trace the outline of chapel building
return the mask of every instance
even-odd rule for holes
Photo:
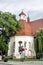
[[[21,22],[22,27],[23,28],[16,32],[16,34],[14,36],[10,37],[10,42],[8,44],[9,49],[8,50],[8,56],[12,56],[17,58],[21,58],[21,52],[19,50],[20,47],[22,47],[26,50],[22,52],[24,53],[23,54],[25,55],[22,55],[28,58],[32,58],[36,56],[36,54],[34,48],[34,36],[37,31],[41,28],[43,28],[43,19],[33,20],[35,21],[30,21],[30,19],[28,15],[27,20],[25,19],[26,15],[23,11],[19,14],[20,19],[19,20],[20,24]]]

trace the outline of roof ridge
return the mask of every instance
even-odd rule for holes
[[[31,21],[29,22],[31,23],[35,21],[43,20],[43,18],[39,19]]]

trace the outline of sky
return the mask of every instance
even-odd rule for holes
[[[9,12],[16,14],[17,18],[18,20],[19,18],[18,16],[19,14],[22,10],[26,13],[27,17],[29,14],[30,20],[34,20],[38,19],[43,18],[43,0],[0,0],[0,11]]]

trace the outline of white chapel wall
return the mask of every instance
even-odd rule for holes
[[[22,45],[24,46],[24,42],[26,42],[26,49],[28,50],[25,50],[25,55],[28,56],[30,55],[28,54],[31,54],[29,50],[29,42],[31,44],[30,47],[31,50],[34,51],[34,37],[32,36],[14,36],[10,38],[10,42],[8,44],[9,48],[8,52],[8,56],[11,56],[12,55],[16,57],[16,58],[20,58],[19,47],[19,41],[22,41]],[[15,51],[13,51],[13,42],[15,42]]]
[[[29,41],[31,43],[31,49],[34,50],[34,47],[33,49],[34,46],[32,48],[32,45],[34,45],[34,41],[34,37],[32,36],[15,36],[15,45],[16,49],[15,47],[15,53],[14,53],[16,57],[18,55],[19,57],[19,41],[22,41],[22,45],[24,46],[24,42],[26,42],[26,48],[27,50],[25,52],[26,57],[28,55],[29,47]]]
[[[13,45],[15,37],[13,36],[11,37],[10,38],[10,42],[8,44],[8,56],[14,55],[13,54]]]

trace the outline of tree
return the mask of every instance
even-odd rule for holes
[[[3,52],[7,52],[7,44],[4,43],[8,43],[10,37],[14,35],[15,35],[16,32],[21,29],[22,26],[21,26],[20,22],[16,19],[16,15],[12,14],[8,12],[4,12],[0,11],[0,28],[2,28],[1,32],[3,33],[0,35],[0,48],[2,51]]]
[[[2,39],[6,38],[4,39],[8,38],[14,34],[14,36],[16,32],[20,29],[21,29],[21,25],[19,21],[16,19],[16,15],[12,14],[8,12],[4,12],[4,14],[1,10],[0,13],[0,27],[4,28],[3,27],[5,28],[5,30],[1,32],[4,32],[2,34],[4,38]]]
[[[2,39],[1,37],[0,39],[0,49],[2,52],[2,54],[6,54],[8,50],[8,46],[7,45]]]
[[[41,54],[43,51],[43,29],[40,29],[40,30],[36,32],[34,38],[35,36],[34,41],[34,47],[37,55],[38,52],[39,53]]]

